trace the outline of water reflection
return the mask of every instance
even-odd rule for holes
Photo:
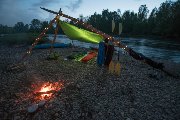
[[[156,40],[142,39],[128,38],[124,38],[123,37],[122,42],[130,47],[136,51],[143,54],[144,55],[148,57],[156,59],[160,59],[172,61],[179,63],[180,63],[180,43],[176,42],[178,41],[174,41],[168,40],[170,41]],[[58,35],[57,37],[57,41],[60,42],[69,44],[67,43],[69,43],[73,44],[74,46],[85,47],[83,48],[96,47],[97,49],[98,45],[94,44],[81,42],[76,40],[71,40],[64,35]],[[49,38],[52,39],[53,39],[53,35],[49,35]]]
[[[179,63],[180,63],[180,43],[179,43],[176,41],[172,41],[168,40],[170,41],[156,40],[142,39],[128,38],[124,38],[122,41],[123,43],[128,45],[128,46],[132,48],[136,51],[143,54],[144,55],[151,58],[157,59],[161,59],[173,61]]]
[[[148,46],[154,48],[169,49],[176,50],[180,50],[180,43],[176,41],[168,40],[163,40],[165,41],[161,40],[155,40],[143,39],[127,38],[123,38],[122,42],[126,44],[142,46]]]

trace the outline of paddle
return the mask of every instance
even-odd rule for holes
[[[118,62],[117,64],[116,63],[115,69],[115,73],[118,75],[120,75],[120,63]],[[120,35],[122,32],[122,23],[119,23],[119,41],[120,39]],[[120,53],[120,49],[119,47],[118,54],[118,60],[119,61],[120,58],[119,57]]]

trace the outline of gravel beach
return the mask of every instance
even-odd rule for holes
[[[160,70],[153,68],[126,55],[121,55],[120,58],[121,72],[120,76],[108,72],[107,68],[97,66],[95,61],[91,61],[90,63],[83,63],[71,60],[64,60],[65,57],[79,51],[88,51],[88,49],[75,47],[69,48],[58,48],[54,49],[60,56],[58,60],[47,60],[49,49],[38,49],[34,50],[31,56],[26,60],[21,68],[13,70],[7,69],[9,65],[16,63],[22,56],[26,52],[27,46],[21,47],[14,47],[0,46],[0,77],[1,75],[0,84],[0,119],[24,120],[82,120],[91,120],[89,119],[98,120],[176,120],[180,119],[180,79],[169,76]],[[28,113],[27,108],[33,104],[40,102],[35,100],[32,93],[34,90],[31,85],[38,85],[44,82],[63,82],[64,87],[49,100],[47,101],[45,105],[33,113]],[[117,55],[112,59],[117,64]]]

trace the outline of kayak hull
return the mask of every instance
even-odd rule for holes
[[[33,48],[36,49],[44,49],[51,48],[51,45],[53,44],[41,44],[37,45]],[[55,43],[53,46],[53,48],[65,48],[71,46],[69,44],[59,43]]]

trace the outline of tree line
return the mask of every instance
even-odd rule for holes
[[[17,22],[13,27],[9,27],[6,25],[4,26],[0,24],[0,34],[4,34],[19,33],[29,33],[27,32],[34,33],[39,33],[43,31],[45,27],[46,28],[48,26],[49,22],[47,21],[41,21],[37,19],[33,19],[31,22],[31,24],[25,24],[22,22]],[[53,33],[55,28],[56,27],[52,26],[51,29],[49,29],[48,33]]]
[[[146,5],[141,5],[139,8],[138,13],[133,12],[133,11],[126,10],[122,15],[120,10],[119,10],[112,12],[107,9],[108,10],[103,10],[101,14],[94,13],[94,15],[91,15],[86,21],[97,28],[107,33],[111,34],[117,34],[118,32],[118,23],[122,23],[123,27],[123,29],[122,34],[129,35],[150,35],[166,37],[173,37],[180,38],[180,0],[175,1],[177,2],[167,1],[161,4],[159,8],[154,8],[149,14],[149,11]],[[111,29],[112,20],[114,19],[115,22],[117,27],[116,27],[114,32],[112,33]]]
[[[154,8],[150,13],[146,5],[141,5],[137,13],[128,10],[123,13],[122,14],[120,8],[116,11],[103,10],[101,14],[97,14],[96,12],[92,15],[88,17],[83,17],[83,15],[80,15],[79,19],[92,25],[98,29],[106,33],[113,35],[117,35],[118,33],[118,24],[122,22],[123,28],[122,35],[126,36],[129,35],[137,35],[152,36],[150,35],[156,36],[175,38],[180,38],[180,7],[180,0],[176,0],[178,1],[167,1],[162,3],[159,8]],[[11,27],[0,25],[0,34],[5,33],[3,34],[10,33],[33,32],[40,33],[44,28],[48,26],[49,22],[47,21],[41,21],[37,19],[33,19],[30,24],[25,24],[21,22],[16,23],[13,27]],[[112,20],[114,20],[116,24],[116,26],[114,31],[113,33],[111,28],[112,24]],[[51,26],[53,27],[47,32],[50,33],[54,33],[55,26]],[[73,24],[73,23],[74,22],[70,21],[69,22]],[[59,32],[62,33],[62,30]]]

